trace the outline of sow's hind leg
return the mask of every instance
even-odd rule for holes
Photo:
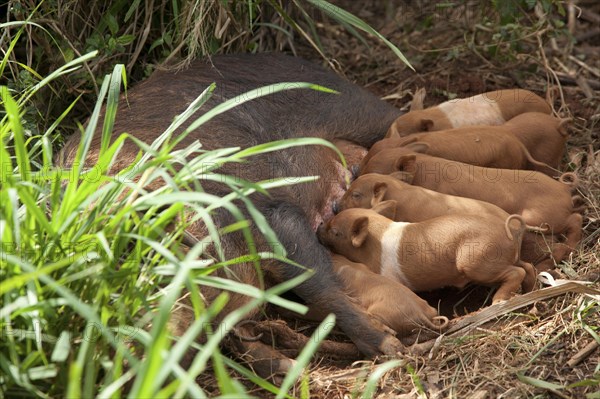
[[[360,352],[368,356],[389,355],[394,355],[401,351],[403,346],[396,338],[389,334],[383,325],[367,314],[364,310],[353,304],[343,291],[333,270],[331,259],[329,253],[318,241],[304,212],[298,206],[288,203],[279,203],[266,207],[265,214],[271,226],[276,233],[281,243],[286,249],[290,259],[313,270],[314,274],[311,278],[297,286],[293,291],[310,305],[336,315],[336,323],[356,345]],[[295,266],[279,262],[273,265],[275,275],[282,280],[288,280],[302,274],[304,270]]]
[[[235,326],[228,326],[231,332],[225,336],[222,322],[226,315],[248,304],[253,298],[234,292],[228,292],[229,299],[225,306],[212,322],[212,334],[220,334],[222,339],[221,344],[225,353],[241,360],[258,375],[279,384],[296,362],[270,346],[260,341],[260,337],[254,333],[252,320],[260,318],[260,308],[255,308],[244,315],[244,320]],[[194,321],[195,315],[189,295],[184,295],[178,300],[177,304],[173,309],[169,327],[174,336],[183,336]],[[215,277],[225,278],[260,288],[261,280],[253,264],[249,263],[230,264],[227,268],[216,269],[211,275]],[[242,234],[237,232],[223,235],[221,239],[222,248],[228,260],[248,253],[248,246]],[[206,285],[200,285],[200,294],[208,307],[223,290]],[[213,216],[214,221],[223,227],[236,221],[222,209],[218,209]],[[204,237],[209,233],[201,223],[197,222],[188,226],[187,233],[196,238]],[[188,351],[182,360],[182,366],[188,368],[198,352]],[[199,338],[200,343],[206,343],[208,336],[203,333]],[[208,252],[215,256],[214,252],[210,246]],[[188,242],[188,246],[199,244]]]

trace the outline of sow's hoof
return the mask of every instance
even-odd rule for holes
[[[246,325],[238,326],[234,331],[234,333],[229,335],[225,341],[226,346],[237,357],[241,359],[260,377],[269,380],[276,385],[280,385],[283,381],[286,375],[296,363],[296,361],[287,357],[277,350],[266,344],[258,340],[260,336],[252,338],[254,333],[252,327]]]

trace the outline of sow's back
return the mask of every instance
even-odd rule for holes
[[[401,113],[395,108],[377,98],[365,90],[314,64],[298,58],[275,54],[242,55],[213,56],[211,60],[198,60],[184,70],[176,72],[158,71],[128,92],[127,99],[121,98],[114,128],[113,139],[125,131],[147,143],[152,143],[169,125],[175,116],[181,113],[212,83],[216,82],[216,89],[210,100],[180,128],[180,133],[194,120],[221,102],[262,86],[283,82],[307,82],[321,85],[339,92],[334,94],[305,89],[294,89],[272,94],[244,103],[217,117],[197,129],[182,142],[181,147],[198,140],[206,150],[237,146],[244,148],[275,140],[298,137],[344,138],[368,147],[383,137],[391,124]],[[263,161],[267,160],[272,164],[283,158],[277,173],[283,176],[318,175],[316,168],[321,162],[313,162],[315,149],[290,149],[262,159],[253,159],[253,168],[242,168],[240,177],[252,180],[264,178]],[[113,170],[118,170],[128,165],[139,150],[133,142],[127,141]],[[63,148],[62,162],[66,165],[72,163],[80,137],[72,137]],[[96,161],[101,138],[99,128],[92,142],[88,163]],[[269,173],[273,172],[273,165],[269,165]]]

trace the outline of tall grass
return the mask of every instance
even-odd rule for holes
[[[215,86],[209,86],[153,145],[144,147],[143,155],[128,169],[112,176],[107,173],[127,135],[125,133],[110,143],[123,67],[119,66],[102,83],[98,101],[83,135],[72,170],[60,170],[52,165],[52,146],[44,147],[44,169],[31,165],[30,146],[24,139],[19,102],[5,85],[0,90],[5,113],[0,130],[0,148],[3,170],[0,198],[0,234],[2,245],[0,328],[3,338],[0,342],[0,368],[3,372],[0,385],[6,396],[27,392],[39,397],[118,397],[127,383],[130,397],[183,396],[204,397],[205,393],[194,378],[212,365],[222,369],[218,376],[222,394],[242,393],[244,389],[230,378],[218,344],[225,334],[215,334],[205,343],[186,372],[178,364],[195,343],[197,338],[226,304],[228,296],[225,292],[206,309],[201,296],[202,286],[217,286],[233,292],[242,292],[254,298],[249,304],[225,316],[218,331],[226,333],[252,309],[268,301],[302,313],[304,307],[277,296],[309,277],[308,273],[265,291],[212,276],[208,271],[236,262],[276,257],[285,258],[281,253],[253,253],[242,259],[211,258],[202,252],[210,243],[217,244],[223,231],[241,229],[250,237],[249,224],[256,224],[275,247],[278,239],[250,202],[244,202],[253,220],[247,221],[235,201],[257,190],[262,191],[288,183],[282,179],[253,183],[230,179],[206,168],[207,160],[216,165],[244,160],[255,155],[295,145],[328,144],[317,139],[301,139],[245,149],[233,148],[207,152],[195,145],[175,151],[172,146],[181,139],[172,137],[173,131],[209,98]],[[237,219],[233,225],[214,229],[186,254],[178,249],[184,227],[184,213],[193,212],[201,217],[205,225],[214,226],[210,211],[223,207]],[[180,340],[170,335],[168,324],[172,308],[186,287],[200,287],[188,291],[198,316]],[[108,96],[102,132],[102,149],[96,165],[83,167],[91,138],[99,123],[99,109]],[[199,191],[185,191],[179,188],[217,178],[231,186],[231,194],[221,198]],[[192,124],[198,125],[237,104],[261,96],[259,89],[223,103]],[[161,178],[167,183],[159,189],[148,193],[143,186]],[[261,93],[281,91],[287,85],[283,83]],[[201,154],[188,163],[185,156],[194,152]],[[289,374],[287,381],[295,381],[301,370]],[[63,71],[79,64],[87,57],[81,57]],[[257,381],[264,387],[279,391],[264,381]],[[167,166],[178,163],[183,166],[176,171]],[[299,179],[298,185],[314,178]],[[294,86],[312,88],[311,83]],[[145,331],[151,317],[153,327]],[[316,347],[303,356],[308,359]]]
[[[139,1],[115,0],[108,2],[91,2],[84,0],[68,0],[62,1],[44,0],[37,2],[11,0],[8,5],[7,23],[3,24],[0,36],[0,48],[4,50],[0,84],[7,84],[19,92],[26,90],[61,66],[83,55],[96,51],[98,55],[85,61],[82,68],[64,75],[42,90],[35,90],[33,99],[23,107],[27,127],[34,134],[44,134],[59,115],[75,102],[73,109],[61,124],[55,127],[56,134],[52,136],[55,147],[59,147],[64,136],[77,129],[76,121],[86,121],[102,83],[101,77],[112,72],[114,64],[123,63],[130,79],[135,82],[149,76],[157,67],[182,65],[193,59],[220,53],[281,51],[295,52],[299,45],[310,46],[325,60],[329,61],[330,55],[319,39],[320,22],[340,24],[366,43],[365,34],[383,41],[405,62],[409,64],[398,48],[380,35],[365,22],[324,0],[265,0]],[[81,95],[84,101],[74,102]]]

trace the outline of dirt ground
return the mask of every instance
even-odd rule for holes
[[[339,27],[322,24],[318,26],[324,47],[330,49],[333,64],[339,72],[400,108],[407,108],[415,90],[423,86],[427,91],[425,105],[430,106],[455,97],[465,97],[492,90],[520,87],[544,96],[550,91],[556,115],[573,118],[563,169],[577,172],[581,180],[580,193],[588,202],[589,207],[584,216],[584,236],[580,249],[557,268],[563,279],[591,281],[591,287],[600,288],[600,49],[600,3],[593,0],[579,1],[576,8],[566,6],[565,27],[572,37],[553,35],[542,12],[529,12],[527,26],[512,30],[508,28],[501,36],[484,19],[489,12],[483,2],[462,2],[460,6],[422,5],[418,2],[347,1],[335,2],[365,20],[400,48],[413,65],[415,72],[404,66],[387,47],[370,39],[369,47]],[[490,321],[463,334],[440,338],[433,348],[420,355],[405,355],[400,366],[384,373],[373,396],[379,398],[520,398],[525,397],[600,398],[600,314],[600,298],[593,299],[581,293],[564,293],[509,311],[501,311]],[[375,362],[340,360],[325,356],[313,360],[308,372],[310,397],[335,398],[350,398],[365,391],[367,376],[378,366]],[[490,289],[470,287],[462,291],[448,289],[427,295],[426,299],[451,317],[463,316],[490,304]],[[321,61],[310,48],[301,46],[295,49],[298,55]],[[315,325],[290,321],[296,330],[309,335]],[[341,334],[335,332],[328,338],[335,341],[345,341]],[[269,396],[263,390],[256,390],[256,396]],[[301,389],[299,384],[293,394],[300,397]]]

